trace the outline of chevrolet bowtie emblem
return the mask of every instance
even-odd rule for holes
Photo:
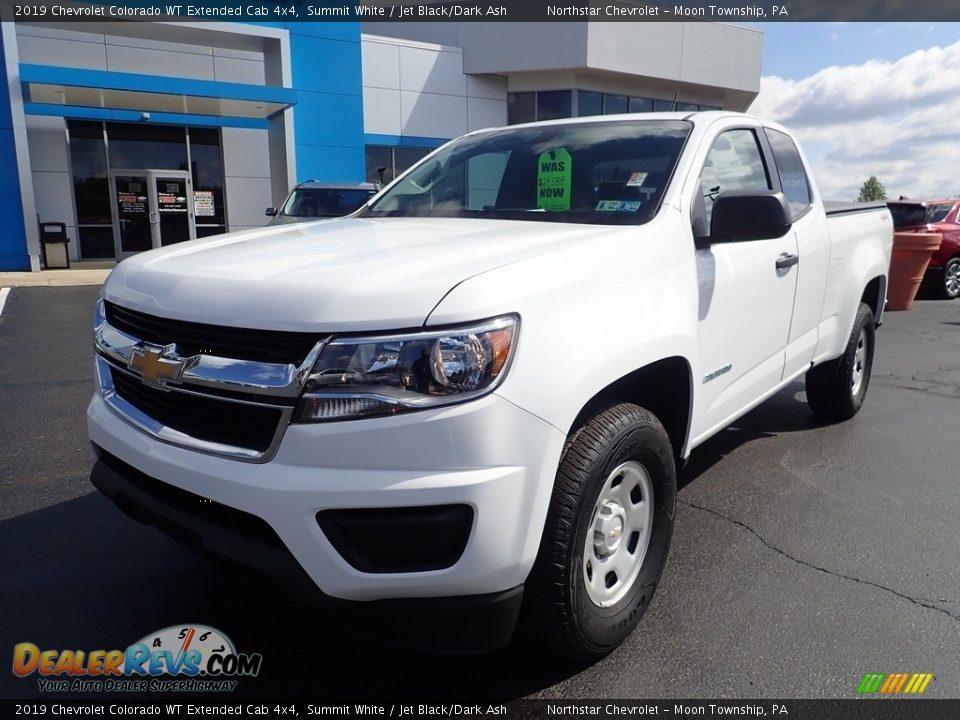
[[[161,389],[168,383],[179,384],[184,372],[199,362],[199,356],[184,358],[178,357],[174,344],[163,346],[141,343],[132,348],[131,356],[128,363],[128,368],[140,373],[142,382],[147,385]]]

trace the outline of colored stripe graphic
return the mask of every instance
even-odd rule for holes
[[[877,693],[890,695],[899,694],[922,694],[933,678],[933,673],[866,673],[856,690],[857,694],[872,694]]]
[[[924,692],[933,677],[933,673],[922,673],[920,674],[914,674],[905,691],[906,693],[915,694],[920,694]]]
[[[857,694],[872,694],[877,692],[886,676],[885,674],[871,673],[867,673],[862,680],[860,685],[857,690]]]

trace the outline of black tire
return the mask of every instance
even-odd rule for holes
[[[960,257],[953,257],[946,262],[942,271],[938,272],[936,276],[935,287],[936,295],[941,299],[955,299],[960,296]]]
[[[676,496],[676,473],[670,439],[658,419],[647,410],[632,404],[615,404],[602,409],[569,436],[561,460],[537,560],[525,587],[522,626],[541,645],[566,657],[578,660],[594,660],[612,651],[634,630],[650,603],[664,567],[671,540]],[[647,473],[653,492],[652,526],[651,537],[634,581],[624,584],[625,596],[610,607],[601,607],[588,597],[585,578],[584,549],[588,530],[593,537],[596,507],[601,491],[616,469],[629,460],[640,464]]]
[[[875,329],[873,313],[868,305],[861,303],[858,310],[844,354],[839,358],[812,368],[806,375],[807,403],[816,416],[829,421],[842,421],[852,418],[862,407],[870,381],[875,342]],[[860,384],[855,387],[855,378],[858,365],[860,374]],[[858,357],[857,352],[862,338],[864,344],[862,356]]]

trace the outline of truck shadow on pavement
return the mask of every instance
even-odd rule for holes
[[[260,676],[241,680],[233,697],[331,700],[416,699],[511,699],[533,693],[577,673],[582,667],[552,659],[520,643],[490,655],[471,657],[441,657],[407,652],[361,636],[352,628],[327,623],[288,600],[272,586],[218,561],[192,553],[158,531],[129,519],[97,492],[0,522],[0,555],[7,598],[16,598],[0,612],[0,651],[10,654],[15,643],[31,642],[43,649],[122,649],[163,628],[183,624],[208,624],[230,637],[239,652],[263,654]],[[20,679],[9,672],[0,674],[0,697],[25,699],[41,697],[64,698],[71,695],[40,693],[36,675]]]
[[[816,418],[806,405],[803,380],[793,383],[696,448],[685,465],[678,473],[678,489],[683,489],[738,448],[755,440],[776,437],[780,434],[812,430],[830,424]]]
[[[520,641],[497,653],[472,657],[440,657],[403,651],[359,635],[356,628],[322,622],[258,577],[188,551],[158,531],[127,518],[102,495],[93,493],[0,522],[0,559],[8,598],[15,598],[0,615],[0,652],[10,652],[14,643],[29,641],[45,649],[122,649],[163,628],[183,624],[206,624],[230,636],[239,652],[263,654],[260,676],[241,680],[233,697],[367,700],[372,699],[511,699],[537,693],[581,672],[586,667],[553,658]],[[731,452],[749,441],[819,426],[797,395],[803,384],[792,385],[699,448],[680,474],[680,487],[688,485]],[[40,698],[35,675],[24,679],[0,672],[0,697]]]

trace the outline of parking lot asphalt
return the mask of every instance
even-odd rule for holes
[[[84,407],[93,388],[90,319],[96,287],[76,288],[14,288],[0,319],[0,665],[8,665],[14,642],[30,641],[44,648],[119,649],[162,627],[189,622],[212,625],[229,635],[241,651],[263,653],[261,676],[241,682],[238,694],[251,697],[434,698],[851,698],[865,672],[934,672],[926,697],[960,698],[960,412],[960,303],[920,301],[911,312],[889,313],[878,337],[873,377],[863,412],[843,425],[819,425],[805,407],[802,382],[792,385],[698,449],[682,472],[674,541],[660,588],[638,631],[617,652],[587,667],[557,661],[521,644],[485,657],[441,658],[398,651],[359,637],[348,628],[325,625],[243,573],[191,554],[159,532],[128,519],[88,483],[93,456],[85,436]],[[0,669],[0,697],[41,697],[35,679],[20,679]]]

